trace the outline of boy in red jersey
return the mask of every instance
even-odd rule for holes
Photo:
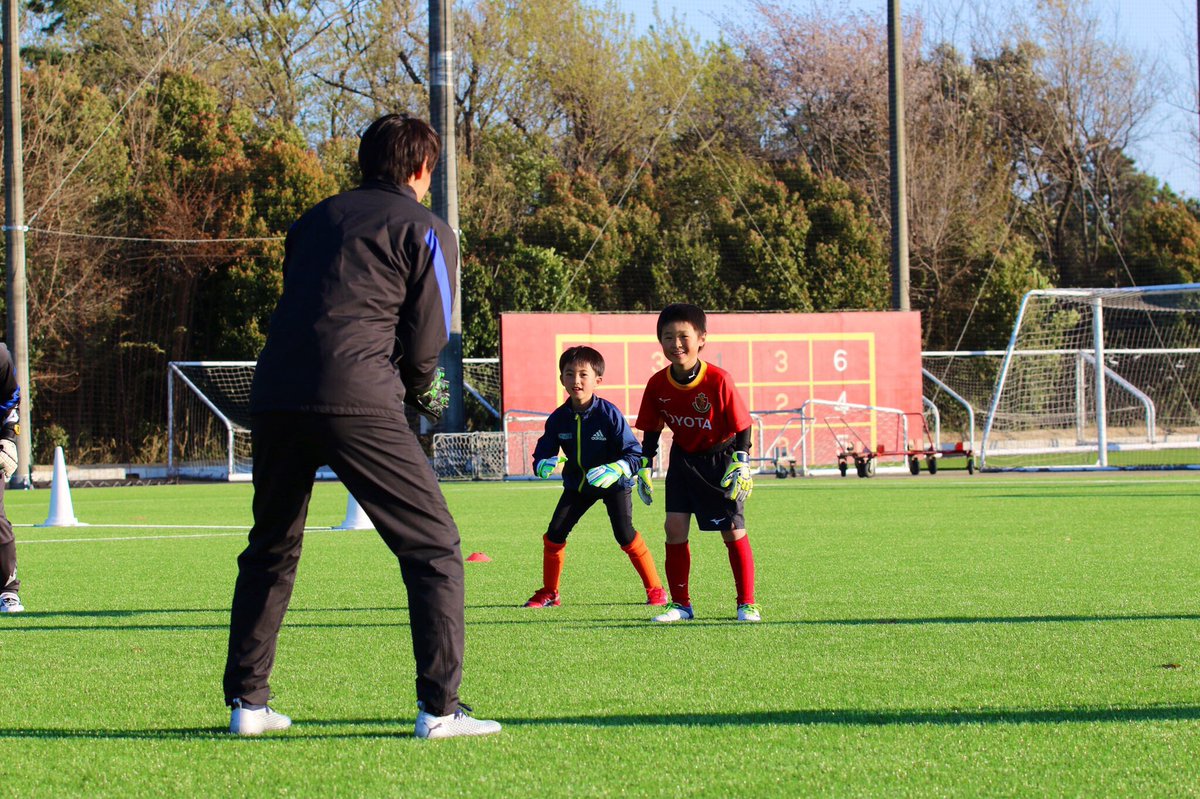
[[[700,531],[719,531],[726,545],[737,594],[737,620],[755,622],[762,620],[754,595],[754,560],[744,522],[743,505],[753,488],[748,456],[752,420],[728,372],[698,358],[706,339],[706,315],[700,307],[683,303],[668,305],[657,320],[658,340],[670,365],[650,378],[644,393],[635,426],[644,432],[642,447],[646,464],[654,459],[663,426],[670,426],[674,437],[666,480],[666,547],[665,570],[672,599],[665,612],[653,618],[659,623],[694,619],[689,589],[691,557],[688,539],[691,516],[695,515]]]

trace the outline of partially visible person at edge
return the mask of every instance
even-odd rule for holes
[[[21,613],[24,609],[19,596],[20,582],[17,577],[17,560],[14,532],[3,506],[3,490],[18,468],[18,457],[16,438],[19,432],[18,406],[21,394],[16,378],[14,362],[6,345],[0,342],[0,421],[0,468],[0,531],[0,613]]]
[[[251,388],[254,523],[240,557],[232,606],[223,695],[231,711],[230,732],[247,736],[289,728],[292,720],[268,706],[278,633],[292,593],[316,468],[328,464],[365,511],[398,562],[407,593],[416,675],[417,714],[414,735],[424,739],[499,733],[498,722],[473,718],[459,699],[464,653],[464,569],[458,532],[432,470],[405,418],[405,402],[436,420],[449,396],[436,359],[448,340],[458,255],[454,233],[422,204],[440,153],[440,139],[425,121],[391,113],[374,121],[361,137],[358,154],[363,180],[359,187],[324,200],[302,215],[287,233],[283,266],[283,291],[272,317]]]

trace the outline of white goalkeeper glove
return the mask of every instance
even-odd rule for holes
[[[648,506],[652,504],[653,500],[653,494],[652,471],[649,459],[643,457],[641,460],[641,465],[637,473],[637,492],[639,497],[644,504]]]
[[[15,441],[8,439],[0,439],[0,473],[6,482],[15,474],[18,468],[18,454]]]
[[[632,472],[627,462],[620,460],[614,462],[594,467],[586,473],[587,482],[592,486],[603,489],[610,487],[621,479],[631,477]]]
[[[536,462],[534,469],[536,476],[541,479],[546,479],[550,478],[559,465],[567,460],[564,456],[559,455],[554,457],[542,459]]]
[[[720,486],[725,489],[725,498],[737,501],[742,501],[749,497],[753,489],[753,483],[749,460],[748,452],[742,451],[737,451],[733,453],[731,462],[720,482]]]

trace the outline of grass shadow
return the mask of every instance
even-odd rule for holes
[[[923,725],[936,726],[1123,723],[1200,721],[1200,705],[1154,705],[1150,706],[1113,707],[934,709],[901,709],[889,710],[844,708],[713,713],[666,713],[553,716],[499,720],[508,729],[547,727],[725,727],[788,726],[848,726],[868,728]],[[193,741],[203,739],[237,741],[244,740],[227,734],[224,727],[151,729],[53,728],[0,728],[0,739]],[[262,736],[253,740],[282,744],[288,741],[319,739],[412,738],[412,719],[301,719],[287,732]]]

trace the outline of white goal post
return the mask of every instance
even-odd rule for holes
[[[1111,289],[1060,289],[1031,291],[1024,297],[996,381],[984,427],[980,457],[981,468],[989,470],[1022,469],[1200,468],[1200,283]]]
[[[249,393],[255,367],[254,361],[191,361],[168,363],[168,476],[198,479],[250,480],[252,473],[249,415]]]

